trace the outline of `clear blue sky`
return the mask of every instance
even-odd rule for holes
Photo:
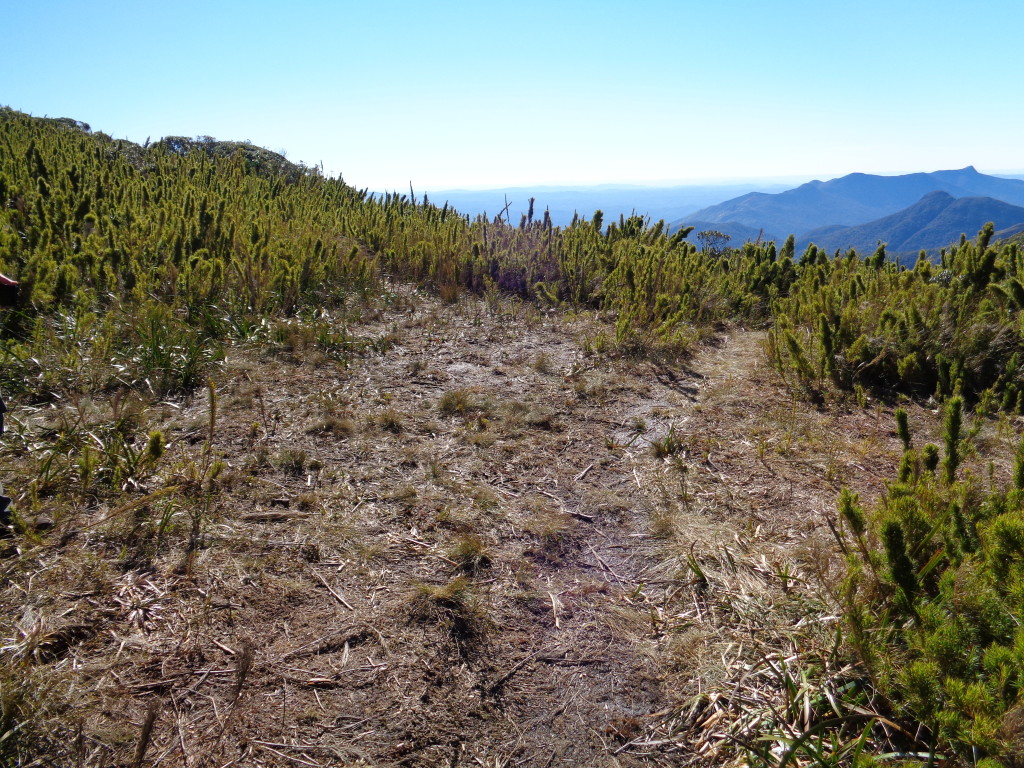
[[[110,134],[138,141],[168,135],[203,135],[251,141],[343,177],[359,187],[430,189],[544,184],[651,183],[782,177],[828,178],[854,171],[890,173],[975,166],[983,172],[1024,171],[1024,61],[1020,44],[1024,7],[1020,0],[848,0],[566,1],[477,2],[189,0],[156,3],[76,0],[0,0],[5,67],[0,80],[0,103],[37,115],[74,117]]]

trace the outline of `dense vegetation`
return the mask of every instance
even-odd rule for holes
[[[1020,363],[1024,340],[1018,314],[1024,305],[1019,244],[994,247],[991,227],[943,252],[940,265],[923,258],[910,270],[886,260],[884,248],[863,260],[854,252],[830,255],[812,246],[797,257],[791,244],[750,244],[710,257],[685,240],[688,230],[671,233],[637,216],[604,225],[600,211],[565,228],[553,227],[548,217],[526,216],[516,225],[501,218],[475,220],[409,195],[374,196],[245,144],[169,138],[146,148],[87,132],[71,122],[32,119],[8,110],[2,120],[0,267],[23,283],[19,312],[8,316],[8,329],[22,346],[7,344],[7,351],[24,362],[45,350],[80,345],[95,325],[108,331],[90,336],[108,358],[124,360],[129,383],[150,377],[142,357],[170,344],[151,333],[174,333],[179,343],[177,366],[164,359],[157,386],[168,391],[200,382],[196,363],[215,341],[248,334],[267,317],[308,316],[338,308],[351,296],[379,289],[381,271],[426,283],[450,299],[461,291],[503,291],[540,302],[604,308],[617,313],[617,341],[632,348],[687,347],[708,327],[723,321],[774,323],[774,358],[803,388],[818,392],[829,382],[842,389],[864,388],[944,398],[958,392],[987,409],[1017,410],[1022,393]],[[60,366],[42,365],[35,371],[8,365],[6,386],[19,387],[51,376]],[[112,309],[130,314],[134,338],[111,338]]]
[[[1022,254],[1018,244],[992,247],[992,226],[988,224],[973,242],[965,239],[942,253],[939,265],[921,257],[913,269],[903,269],[885,259],[884,246],[864,261],[854,253],[830,257],[811,246],[801,258],[800,278],[785,299],[776,305],[775,357],[782,368],[790,368],[807,389],[820,389],[828,379],[841,389],[864,388],[944,399],[959,393],[986,412],[999,410],[1019,412],[1021,405],[1021,378],[1022,330],[1020,310],[1024,305],[1024,287],[1021,282]]]
[[[1021,598],[1023,460],[1011,490],[983,490],[980,480],[958,477],[961,409],[966,402],[979,414],[1024,410],[1024,257],[1020,242],[992,244],[992,227],[945,250],[938,265],[923,258],[910,270],[888,261],[883,247],[865,259],[853,252],[828,254],[812,246],[798,256],[792,244],[754,243],[716,253],[701,252],[679,232],[636,216],[606,223],[600,211],[561,229],[532,211],[520,221],[469,217],[411,194],[375,196],[246,144],[171,138],[143,147],[95,133],[72,121],[34,119],[6,109],[0,112],[0,271],[22,282],[18,306],[4,315],[0,360],[0,390],[33,403],[102,391],[158,398],[200,387],[225,345],[240,340],[293,345],[298,337],[343,361],[371,342],[350,336],[346,324],[367,297],[385,294],[391,277],[420,282],[453,302],[463,290],[491,297],[501,292],[546,305],[608,310],[616,319],[614,348],[624,354],[681,355],[723,322],[769,326],[770,354],[781,374],[797,389],[815,400],[848,392],[931,397],[950,403],[945,463],[940,469],[938,448],[914,449],[907,437],[907,457],[879,512],[868,519],[850,496],[841,502],[852,544],[846,611],[873,686],[927,727],[932,749],[951,754],[1000,754],[999,726],[1024,680]],[[57,433],[33,448],[40,464],[33,499],[72,484],[81,494],[129,490],[161,457],[161,435],[136,435],[120,421],[104,436]]]
[[[915,734],[909,729],[895,739],[909,751],[940,752],[972,763],[983,757],[1019,755],[1023,735],[1017,698],[1024,680],[1024,442],[1018,450],[1011,485],[1003,489],[960,469],[966,446],[962,400],[956,396],[947,403],[942,451],[935,445],[913,446],[905,410],[895,412],[905,452],[897,480],[890,484],[878,508],[866,516],[855,495],[844,491],[839,505],[849,538],[849,574],[844,592],[844,607],[851,631],[850,636],[874,691],[880,695],[886,712],[901,722],[922,724]]]

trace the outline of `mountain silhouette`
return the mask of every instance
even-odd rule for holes
[[[912,206],[931,192],[942,191],[955,198],[991,198],[1017,206],[1024,206],[1024,180],[1001,178],[979,173],[972,165],[962,169],[889,176],[855,173],[828,181],[812,181],[790,190],[772,194],[753,192],[700,210],[673,223],[677,226],[697,221],[718,225],[730,222],[779,234],[799,234],[834,226],[850,227],[874,221]]]

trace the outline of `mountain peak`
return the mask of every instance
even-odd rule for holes
[[[955,200],[954,196],[944,190],[935,190],[924,195],[915,205],[919,205],[926,202],[933,202],[939,200]]]
[[[973,165],[970,165],[960,169],[953,169],[933,172],[937,175],[967,177],[973,177],[982,176]]]

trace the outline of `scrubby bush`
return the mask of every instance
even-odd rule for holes
[[[877,508],[866,513],[849,491],[840,496],[840,511],[851,546],[843,598],[849,636],[873,690],[879,695],[885,714],[904,725],[907,751],[925,751],[974,763],[981,757],[1007,761],[1022,734],[1016,726],[1020,692],[1024,682],[1024,442],[1018,454],[1014,481],[1005,489],[984,485],[961,467],[962,420],[961,403],[955,397],[946,408],[944,472],[936,473],[934,459],[921,466],[912,448],[906,448],[912,469],[890,485]],[[916,733],[916,745],[906,737]]]

